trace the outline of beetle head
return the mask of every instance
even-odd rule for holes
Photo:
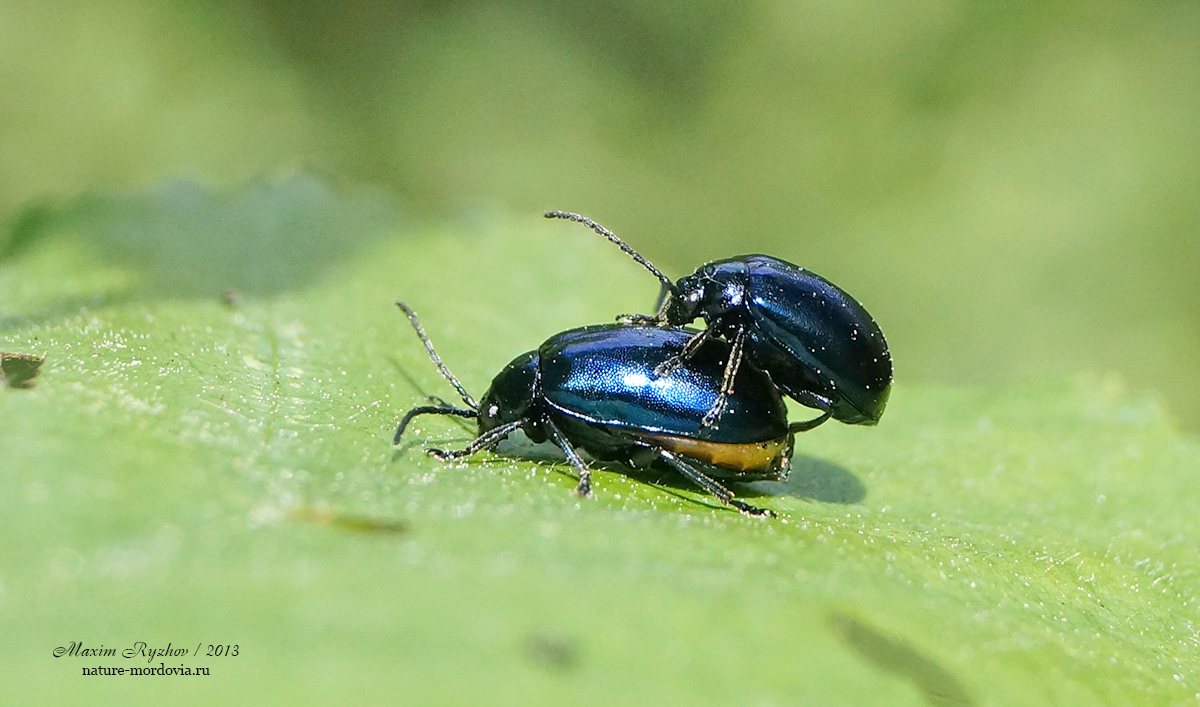
[[[675,289],[668,291],[659,311],[659,319],[674,325],[683,325],[691,322],[701,316],[704,293],[703,287],[692,287],[689,281],[693,280],[694,275],[680,280]]]
[[[494,378],[491,387],[479,402],[479,428],[481,433],[507,423],[530,417],[531,409],[540,397],[539,357],[537,351],[530,351],[514,359]]]
[[[740,257],[707,263],[692,274],[679,280],[668,299],[662,313],[666,321],[675,325],[686,324],[701,316],[711,325],[721,321],[728,313],[744,308],[748,295],[748,276],[745,262]]]

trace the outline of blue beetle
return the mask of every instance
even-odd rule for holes
[[[719,397],[702,421],[705,426],[715,425],[735,387],[736,374],[745,356],[766,372],[783,393],[803,404],[824,413],[792,430],[810,429],[832,418],[848,424],[876,424],[884,412],[892,381],[892,360],[883,333],[865,308],[846,292],[822,277],[785,261],[767,255],[748,255],[707,263],[675,283],[606,228],[579,214],[555,211],[544,215],[583,223],[608,239],[655,275],[664,285],[656,315],[626,315],[623,319],[636,324],[683,326],[702,316],[709,326],[691,339],[683,351],[656,370],[661,375],[709,347],[704,343],[720,336],[731,344]]]
[[[720,396],[729,345],[716,341],[663,375],[654,372],[671,358],[680,356],[696,332],[681,329],[620,324],[599,325],[570,330],[550,338],[537,349],[516,357],[493,380],[490,388],[478,404],[442,362],[411,308],[399,302],[439,371],[455,388],[467,407],[461,409],[443,402],[414,408],[403,416],[393,440],[396,445],[413,418],[427,413],[478,419],[478,436],[462,450],[426,449],[427,454],[446,461],[490,449],[519,429],[535,444],[549,439],[561,449],[578,474],[577,494],[591,496],[591,473],[577,450],[582,449],[596,459],[641,466],[660,459],[692,482],[748,516],[775,516],[772,512],[742,502],[712,476],[741,481],[787,478],[795,431],[789,428],[785,403],[768,376],[752,365],[742,366],[735,375],[735,392],[728,395],[720,430],[700,423]],[[689,462],[702,462],[707,473]]]

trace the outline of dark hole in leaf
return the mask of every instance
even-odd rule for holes
[[[527,656],[547,669],[566,670],[571,668],[576,664],[578,649],[576,641],[569,636],[555,631],[542,631],[529,635],[526,646]]]
[[[27,354],[0,352],[0,384],[5,384],[9,387],[19,389],[25,389],[33,387],[33,379],[39,374],[41,365],[45,362],[45,357]]]
[[[936,707],[969,707],[975,703],[961,683],[950,673],[903,640],[884,634],[848,615],[840,612],[834,612],[830,618],[832,628],[857,652],[876,666],[910,680],[930,704]]]

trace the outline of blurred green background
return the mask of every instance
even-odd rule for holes
[[[765,251],[817,270],[863,300],[889,337],[902,380],[992,382],[1091,370],[1119,372],[1135,389],[1161,391],[1174,415],[1194,430],[1200,422],[1200,278],[1200,198],[1200,5],[1191,0],[986,2],[939,0],[823,3],[773,0],[448,2],[252,0],[200,3],[3,0],[0,4],[0,209],[11,231],[29,218],[29,205],[51,206],[92,190],[136,187],[181,177],[221,184],[309,168],[345,184],[379,186],[395,194],[411,215],[435,218],[499,208],[521,215],[551,208],[581,211],[612,227],[674,277],[710,258]]]

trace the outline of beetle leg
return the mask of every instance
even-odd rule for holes
[[[716,422],[726,406],[729,397],[734,391],[734,381],[742,360],[746,333],[745,328],[740,328],[733,341],[725,368],[720,392],[716,401],[701,421],[701,427],[717,427]]]
[[[661,363],[654,370],[654,375],[658,377],[666,377],[674,372],[696,353],[703,344],[712,336],[713,332],[712,328],[706,328],[696,334],[688,341],[680,352]]]
[[[791,472],[791,459],[794,449],[794,434],[789,430],[786,446],[780,456],[775,459],[771,467],[771,471],[776,473],[772,480],[779,481],[786,481]]]
[[[732,506],[745,515],[760,517],[776,517],[775,513],[767,509],[762,509],[752,506],[734,498],[734,494],[729,490],[716,481],[685,462],[673,453],[661,448],[657,451],[660,457],[691,481],[719,499],[722,503]]]
[[[639,326],[659,326],[665,324],[664,320],[656,315],[630,314],[621,314],[615,320],[621,323]]]
[[[790,424],[788,429],[790,433],[795,433],[808,431],[820,425],[830,419],[832,413],[832,409],[827,409],[819,417],[809,420]]]
[[[525,420],[518,420],[494,428],[482,434],[461,450],[449,451],[433,448],[429,448],[425,450],[427,454],[443,461],[465,457],[485,449],[489,449],[493,447],[522,425]]]
[[[586,498],[592,496],[590,470],[563,433],[550,419],[544,419],[542,423],[545,427],[551,439],[560,447],[576,470],[579,476],[579,480],[576,490],[577,495]]]
[[[478,418],[478,412],[474,410],[461,409],[452,407],[447,405],[438,405],[434,406],[422,406],[414,408],[405,414],[398,426],[394,438],[393,445],[398,445],[402,435],[411,420],[418,415],[429,414],[450,415],[467,418]]]

